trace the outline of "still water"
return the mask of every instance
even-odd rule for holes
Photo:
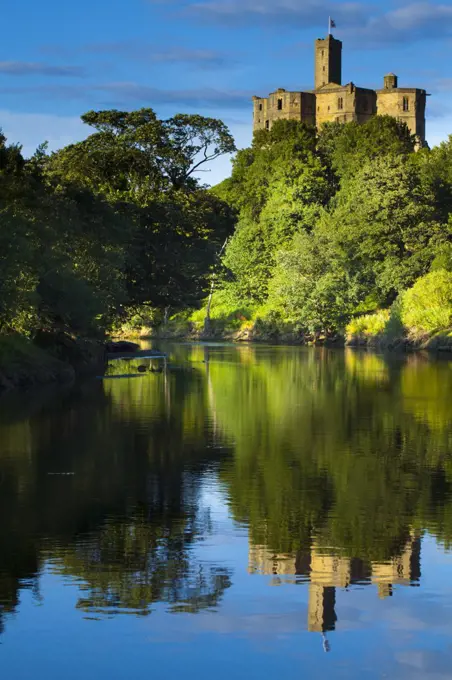
[[[166,368],[161,360],[112,361],[106,379],[92,379],[71,389],[10,397],[0,402],[0,676],[6,680],[158,679],[347,678],[451,678],[452,670],[452,361],[430,359],[421,355],[395,357],[359,352],[278,347],[182,344],[163,347],[170,355]],[[141,363],[156,370],[135,376]]]

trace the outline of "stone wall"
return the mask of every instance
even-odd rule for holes
[[[268,98],[254,98],[254,130],[271,129],[273,123],[277,120],[298,120],[310,125],[315,125],[315,95],[311,93],[295,92],[289,92],[281,88],[275,92],[270,94]]]
[[[392,89],[383,89],[377,91],[377,111],[378,115],[389,115],[398,119],[406,123],[412,134],[418,135],[423,141],[425,138],[425,120],[426,94],[424,90],[412,88],[396,88]]]

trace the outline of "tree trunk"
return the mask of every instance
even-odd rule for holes
[[[164,310],[164,325],[165,327],[168,323],[170,306],[166,306]]]

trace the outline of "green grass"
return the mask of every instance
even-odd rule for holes
[[[70,378],[73,372],[71,368],[35,345],[27,338],[17,334],[0,336],[0,389],[8,387],[24,387],[34,384],[45,384],[56,380]]]

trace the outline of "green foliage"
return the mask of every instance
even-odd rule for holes
[[[234,150],[234,141],[222,121],[196,116],[178,115],[166,121],[159,120],[151,108],[133,112],[109,111],[89,112],[81,118],[96,131],[85,140],[47,156],[44,143],[29,161],[24,160],[18,146],[9,145],[0,133],[0,333],[18,332],[31,337],[42,331],[77,335],[100,336],[131,308],[144,305],[159,309],[198,305],[208,289],[211,268],[220,249],[233,226],[234,214],[227,204],[201,186],[193,174],[210,161]]]
[[[364,315],[352,319],[346,326],[346,332],[347,336],[368,336],[373,337],[381,335],[385,332],[390,316],[390,310],[380,310],[373,314]]]
[[[423,149],[419,152],[411,156],[410,161],[416,168],[425,190],[434,195],[435,199],[434,204],[437,211],[438,219],[446,224],[452,211],[452,136],[449,136],[449,140],[430,150],[428,149]]]
[[[239,223],[235,233],[228,246],[223,260],[223,264],[233,277],[233,286],[236,292],[245,302],[260,303],[266,298],[268,282],[272,265],[271,253],[267,247],[264,231],[261,225],[245,217]]]
[[[452,324],[452,273],[445,270],[436,270],[421,278],[408,290],[402,296],[401,317],[404,325],[415,332],[432,332],[450,328]]]
[[[16,331],[31,336],[38,330],[51,327],[71,333],[92,334],[105,327],[123,300],[122,263],[119,235],[123,222],[108,204],[84,190],[71,186],[55,188],[40,176],[34,158],[29,165],[23,162],[17,171],[0,172],[0,242],[2,246],[0,258],[0,276],[2,283],[2,293],[0,305],[0,332]],[[2,150],[4,156],[10,151],[16,157],[16,148],[6,147]]]
[[[301,233],[294,237],[290,249],[279,251],[277,264],[269,285],[268,305],[281,311],[283,318],[293,321],[298,321],[305,330],[316,333],[334,333],[342,328],[356,301],[356,290],[347,273],[340,265],[338,260],[334,266],[335,255],[328,247],[328,243],[323,242],[314,234]]]
[[[452,221],[449,217],[452,202],[451,141],[432,151],[426,149],[414,154],[415,141],[405,124],[387,116],[376,116],[364,124],[325,124],[318,133],[295,121],[277,121],[270,130],[256,133],[251,147],[239,152],[235,158],[231,177],[213,190],[239,212],[237,227],[224,256],[225,282],[233,290],[236,301],[250,301],[276,313],[282,324],[297,324],[306,333],[338,333],[354,317],[392,304],[399,294],[431,269],[451,268]],[[392,325],[401,329],[401,322],[391,315]]]
[[[374,117],[365,124],[326,124],[319,132],[297,121],[280,120],[269,130],[256,132],[251,147],[236,153],[230,178],[208,192],[194,177],[208,161],[235,150],[234,141],[222,121],[195,115],[179,115],[161,121],[150,108],[132,112],[91,110],[82,119],[95,130],[87,139],[48,156],[43,144],[29,161],[24,161],[19,146],[9,146],[0,135],[0,274],[3,288],[0,303],[0,332],[18,331],[31,337],[40,330],[97,335],[147,306],[165,319],[186,308],[198,309],[215,279],[228,300],[226,308],[259,310],[260,322],[296,328],[305,334],[336,334],[358,315],[389,307],[401,293],[430,271],[452,270],[452,138],[435,149],[414,153],[414,140],[405,125],[386,115]],[[391,324],[401,329],[401,319],[391,314]],[[218,256],[227,241],[219,272]],[[224,324],[234,323],[225,310]]]
[[[45,171],[49,178],[60,183],[76,183],[105,198],[118,215],[126,219],[128,228],[122,233],[125,268],[125,285],[129,303],[134,306],[146,304],[155,307],[182,307],[196,304],[207,290],[211,266],[226,237],[233,228],[233,211],[220,199],[201,188],[192,175],[206,163],[235,149],[234,142],[222,121],[194,115],[179,115],[161,122],[150,108],[134,112],[109,111],[89,112],[81,118],[97,131],[84,141],[66,148],[51,157]]]
[[[411,166],[406,163],[402,157],[387,156],[367,163],[354,177],[344,184],[335,199],[335,203],[329,216],[319,227],[345,255],[352,276],[358,278],[368,292],[373,291],[380,302],[390,302],[396,297],[397,293],[429,270],[430,265],[439,244],[450,238],[452,233],[448,227],[437,222],[433,195],[424,192],[418,176]]]
[[[325,158],[330,160],[331,165],[341,178],[355,175],[364,164],[379,157],[392,156],[406,156],[414,151],[415,140],[405,123],[401,122],[390,116],[375,116],[363,125],[353,122],[343,125],[332,123],[327,124],[321,131],[319,137],[319,151]]]
[[[282,120],[275,123],[270,131],[260,131],[254,137],[252,147],[238,152],[233,162],[233,168],[230,180],[213,190],[225,200],[248,217],[256,220],[273,191],[273,182],[282,179],[296,181],[299,174],[304,173],[306,162],[311,162],[315,151],[315,130],[295,121],[288,121]]]
[[[431,270],[436,271],[442,269],[447,271],[452,272],[452,242],[446,242],[439,245],[434,258],[431,265]]]
[[[235,149],[234,141],[227,128],[221,121],[196,115],[179,114],[166,121],[159,120],[151,108],[131,112],[113,110],[101,111],[90,111],[82,116],[82,121],[94,128],[96,132],[83,141],[70,146],[52,155],[48,170],[51,175],[78,182],[89,187],[93,192],[105,194],[110,200],[132,201],[145,206],[164,190],[195,188],[198,182],[191,176],[205,164],[226,153],[232,153]]]
[[[213,297],[210,318],[210,329],[213,334],[229,333],[252,326],[255,315],[256,308],[249,304],[238,304],[234,299],[226,295],[223,289],[219,294]],[[203,330],[205,320],[206,310],[203,308],[192,313],[189,318],[190,322],[194,325],[197,330]]]

